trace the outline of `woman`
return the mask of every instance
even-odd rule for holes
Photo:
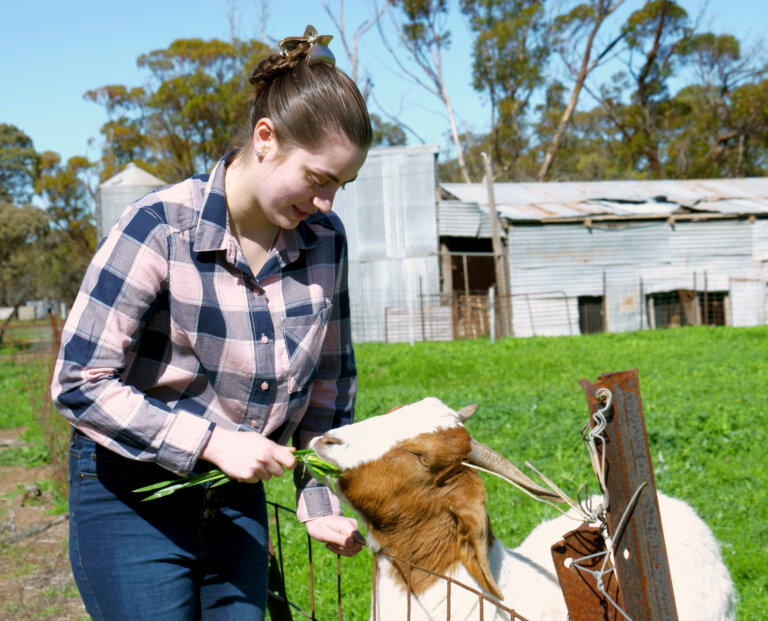
[[[352,81],[335,67],[325,38],[308,26],[305,36],[282,40],[280,53],[265,59],[253,73],[247,136],[239,148],[221,159],[209,175],[192,178],[141,198],[122,215],[93,258],[64,330],[52,390],[56,405],[74,426],[70,456],[70,557],[77,584],[93,619],[263,619],[265,609],[268,530],[262,482],[295,467],[293,449],[283,444],[305,447],[313,436],[352,420],[357,375],[350,337],[346,241],[341,223],[331,210],[335,192],[357,176],[373,137],[364,99]],[[334,495],[297,471],[298,515],[310,534],[335,552],[351,556],[362,548],[354,520],[343,517]],[[218,487],[196,486],[144,504],[133,489],[170,478],[168,470],[184,477],[216,466],[237,481]]]

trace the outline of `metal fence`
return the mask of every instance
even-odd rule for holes
[[[706,272],[692,272],[684,277],[671,279],[639,277],[630,280],[605,276],[596,282],[588,295],[569,294],[566,290],[514,291],[508,296],[495,295],[493,289],[483,290],[454,291],[451,295],[420,295],[416,305],[388,308],[385,314],[386,342],[409,342],[511,335],[517,337],[542,336],[566,336],[705,325],[712,326],[754,326],[768,324],[768,302],[766,281],[760,279],[713,277]]]
[[[348,584],[343,580],[343,560],[339,555],[335,557],[335,573],[330,578],[335,584],[334,602],[323,607],[319,605],[316,591],[321,580],[327,584],[330,576],[320,576],[311,538],[306,534],[303,541],[299,541],[284,532],[286,520],[295,520],[295,511],[279,504],[267,501],[271,511],[270,522],[270,566],[268,582],[268,611],[271,621],[292,621],[296,616],[317,621],[325,621],[362,618],[359,611],[351,613],[345,606],[345,594],[358,589],[362,585]],[[465,591],[474,595],[477,599],[478,619],[485,619],[487,614],[495,612],[505,612],[511,621],[528,621],[525,617],[478,590],[449,577],[429,570],[384,552],[377,552],[372,555],[370,614],[371,621],[388,621],[379,616],[376,590],[379,557],[385,557],[397,563],[406,577],[406,588],[405,592],[406,608],[402,621],[409,621],[412,615],[411,608],[415,595],[411,591],[411,577],[418,572],[427,573],[446,585],[446,621],[451,620],[451,599],[457,597],[457,591]],[[286,560],[290,552],[296,553],[297,547],[302,549],[304,556],[303,562],[290,563]],[[297,597],[295,591],[307,591]],[[306,600],[308,604],[302,604],[300,600]],[[364,614],[368,617],[367,609]]]
[[[54,470],[55,484],[62,493],[66,493],[67,483],[69,424],[56,410],[52,402],[50,386],[59,344],[61,327],[55,315],[51,314],[47,320],[4,325],[0,329],[0,359],[10,360],[18,370],[24,389],[31,404],[37,421],[42,431]]]

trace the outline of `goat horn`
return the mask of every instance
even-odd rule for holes
[[[471,404],[464,407],[457,411],[457,413],[462,423],[466,422],[477,410],[479,406],[478,404]]]
[[[563,502],[562,498],[553,492],[538,485],[528,477],[517,467],[500,454],[489,447],[470,438],[471,448],[467,461],[511,480],[533,494],[546,499],[558,502]]]

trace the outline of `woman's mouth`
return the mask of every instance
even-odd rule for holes
[[[306,212],[302,211],[295,205],[292,206],[294,216],[297,220],[301,221],[307,218],[310,214]]]

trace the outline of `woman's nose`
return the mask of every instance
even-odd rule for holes
[[[331,211],[333,202],[337,188],[325,189],[315,195],[312,200],[314,206],[323,213],[327,213]]]

